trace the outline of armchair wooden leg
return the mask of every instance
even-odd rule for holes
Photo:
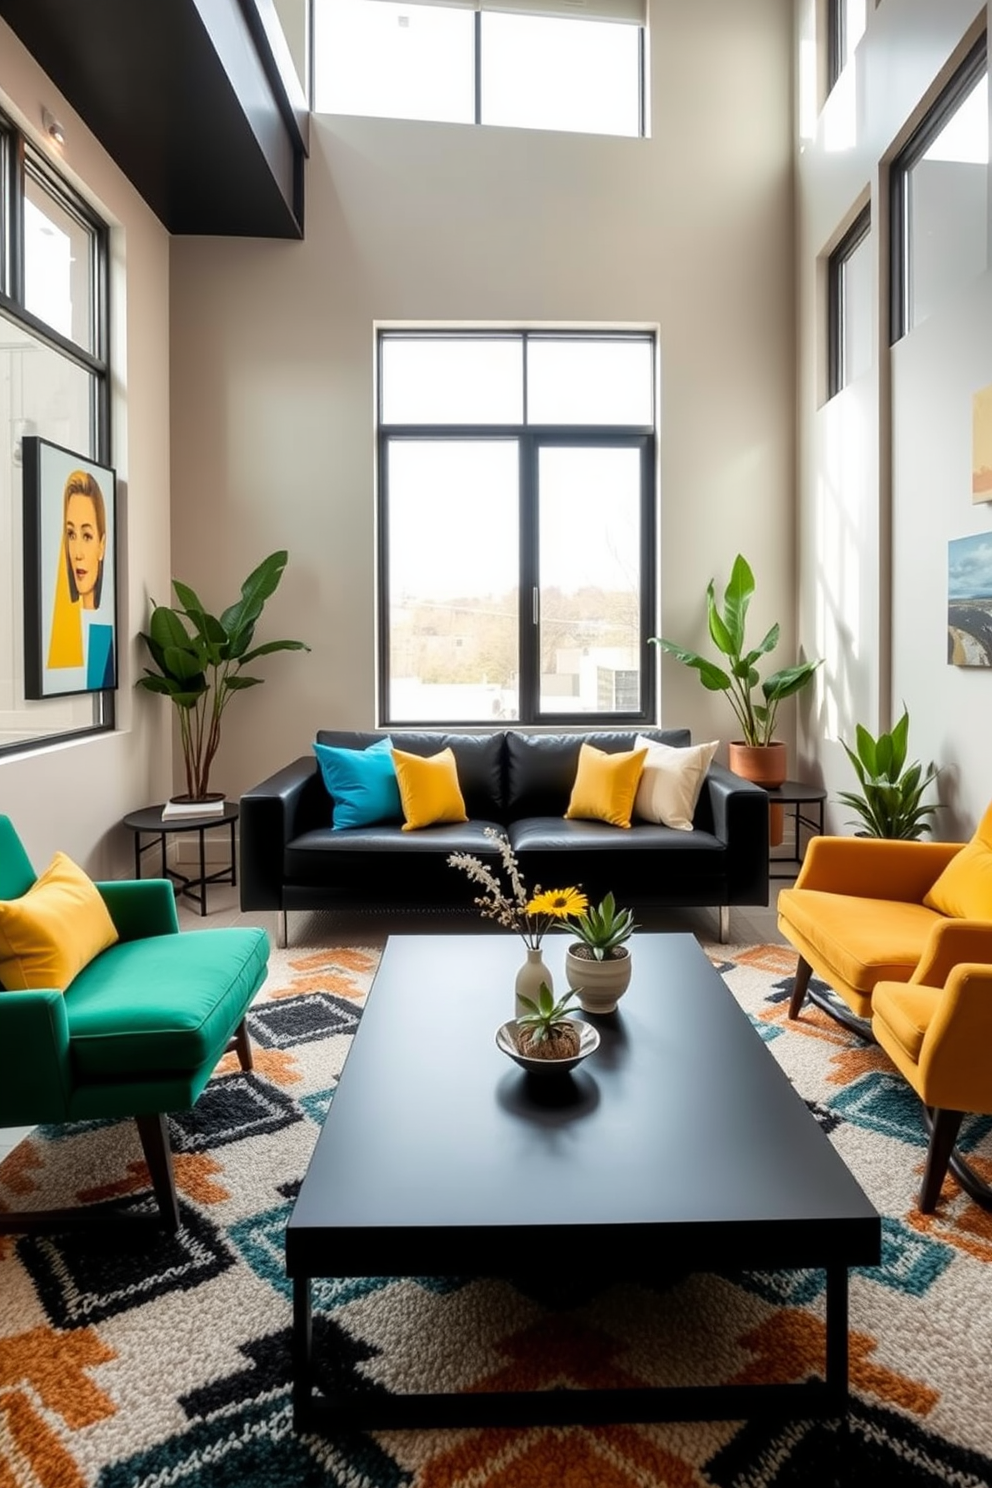
[[[797,1018],[806,994],[812,970],[811,966],[801,955],[798,960],[793,990],[789,1005],[788,1016],[791,1020]]]
[[[931,1133],[923,1179],[918,1202],[921,1213],[932,1213],[936,1206],[963,1118],[964,1113],[947,1109],[933,1109],[931,1121]]]
[[[174,1233],[180,1228],[180,1220],[168,1133],[167,1117],[161,1113],[153,1115],[137,1116],[136,1120],[155,1195],[158,1202],[163,1224],[168,1233]]]
[[[253,1057],[251,1044],[245,1020],[243,1018],[235,1030],[230,1046],[236,1053],[242,1070],[251,1070],[253,1066]]]

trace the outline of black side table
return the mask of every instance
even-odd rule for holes
[[[770,857],[769,879],[793,878],[795,874],[791,871],[771,872],[771,864],[801,866],[804,854],[801,830],[805,829],[810,835],[822,834],[824,829],[824,807],[828,792],[823,788],[786,780],[781,786],[774,788],[765,788],[770,802],[779,804],[789,809],[794,821],[794,852],[791,857],[783,856]]]
[[[184,895],[199,904],[201,917],[206,914],[206,887],[212,883],[236,883],[235,827],[239,817],[239,804],[226,800],[222,811],[199,816],[175,817],[162,821],[162,804],[131,812],[123,818],[122,825],[134,833],[135,877],[141,879],[141,860],[144,853],[159,843],[161,854],[161,876],[174,880],[175,893]],[[199,876],[191,877],[170,868],[167,863],[166,840],[168,835],[186,833],[194,830],[199,836]],[[230,831],[230,865],[208,875],[205,863],[205,832],[220,825],[227,825]],[[152,839],[142,843],[142,836],[148,836]]]

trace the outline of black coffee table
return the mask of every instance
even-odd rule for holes
[[[842,1413],[848,1398],[848,1269],[879,1262],[880,1218],[691,934],[638,934],[631,984],[615,1015],[597,1020],[602,1045],[554,1094],[545,1093],[494,1045],[495,1029],[512,1014],[514,973],[524,956],[516,936],[398,936],[389,940],[335,1096],[286,1230],[286,1265],[293,1282],[293,1405],[297,1430],[549,1424],[743,1418],[769,1414],[809,1416]],[[656,1274],[674,1270],[823,1268],[827,1273],[825,1378],[804,1383],[486,1394],[388,1395],[323,1388],[311,1336],[310,1281],[319,1276],[513,1275],[513,1256],[533,1256],[537,1247],[557,1260],[596,1255],[596,1274],[631,1279],[634,1257]],[[545,959],[562,989],[565,936],[545,942]]]

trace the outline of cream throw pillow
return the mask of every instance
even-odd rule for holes
[[[691,830],[693,816],[705,776],[717,750],[719,741],[679,748],[638,736],[634,748],[646,748],[647,752],[634,804],[634,815],[644,820],[682,830]]]

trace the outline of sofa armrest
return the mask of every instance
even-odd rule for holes
[[[854,837],[818,836],[811,839],[795,884],[795,889],[810,889],[865,898],[873,898],[919,904],[938,877],[963,844]]]
[[[240,903],[243,910],[281,909],[285,846],[303,831],[330,823],[332,818],[331,802],[324,788],[314,755],[299,758],[242,795],[240,799]]]
[[[768,797],[764,790],[715,762],[710,765],[700,794],[707,793],[713,833],[727,847],[727,904],[767,905],[769,890],[769,814]]]
[[[121,941],[129,941],[154,936],[179,932],[174,888],[168,879],[150,879],[97,882],[96,886],[106,905]]]
[[[60,991],[46,989],[0,993],[0,1126],[13,1126],[66,1119],[71,1089],[68,1019],[63,995]]]

